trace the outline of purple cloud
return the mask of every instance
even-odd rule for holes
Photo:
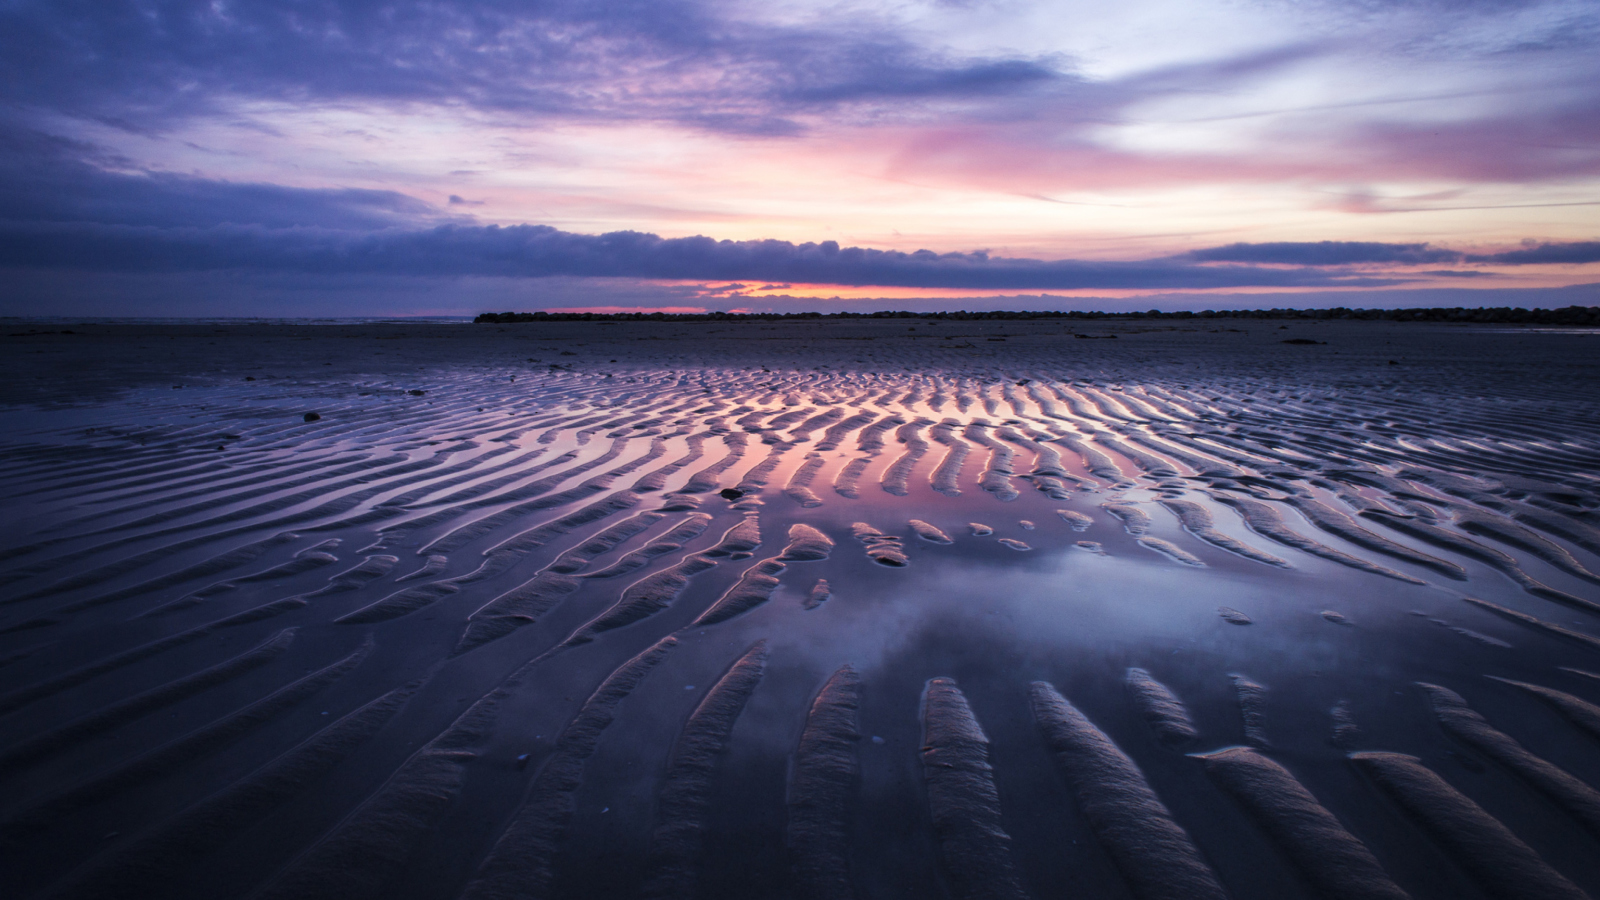
[[[23,128],[9,127],[0,119],[0,219],[16,222],[77,222],[129,226],[205,228],[227,224],[249,224],[272,228],[312,227],[361,230],[416,224],[448,218],[430,205],[399,192],[361,189],[303,189],[264,183],[228,182],[172,173],[114,171],[127,162],[107,156],[92,146]]]
[[[527,278],[571,276],[717,281],[749,281],[978,289],[1186,289],[1255,286],[1306,287],[1392,285],[1404,279],[1301,269],[1203,265],[1166,259],[1126,262],[1008,258],[972,253],[903,252],[840,246],[834,241],[797,244],[778,240],[720,241],[701,236],[669,239],[632,230],[587,236],[540,225],[496,226],[444,225],[429,229],[352,232],[310,228],[275,229],[252,225],[168,228],[141,226],[50,222],[0,225],[0,265],[106,271],[194,271],[233,269],[326,273],[507,276]]]
[[[925,48],[888,28],[860,17],[828,26],[764,25],[729,18],[716,5],[692,0],[561,0],[533,3],[510,0],[423,4],[347,0],[312,4],[257,3],[217,4],[204,0],[19,0],[0,9],[0,95],[20,109],[47,109],[143,131],[173,119],[222,112],[239,97],[296,103],[363,101],[395,105],[424,103],[603,120],[670,120],[718,130],[780,134],[801,129],[793,116],[865,104],[990,96],[1055,82],[1074,82],[1051,60],[1016,56],[963,58]]]
[[[1529,243],[1521,249],[1496,253],[1476,254],[1434,247],[1426,243],[1404,243],[1321,241],[1302,242],[1237,243],[1192,251],[1184,257],[1203,262],[1217,261],[1323,267],[1365,264],[1414,265],[1449,263],[1471,263],[1514,266],[1540,264],[1579,264],[1600,262],[1600,241]],[[1431,272],[1430,274],[1467,275],[1476,273],[1454,272]]]
[[[1455,262],[1463,258],[1461,253],[1432,247],[1425,243],[1392,243],[1336,241],[1306,242],[1237,243],[1193,251],[1186,257],[1199,261],[1217,261],[1314,266],[1333,266],[1370,263],[1381,263],[1407,265]]]
[[[1587,242],[1543,243],[1532,244],[1521,249],[1492,254],[1470,255],[1465,257],[1466,261],[1504,265],[1559,264],[1578,264],[1600,262],[1600,241],[1585,241]]]

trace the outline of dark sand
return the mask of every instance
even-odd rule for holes
[[[13,324],[0,352],[0,853],[0,894],[13,897],[741,897],[1391,897],[1600,897],[1600,415],[1600,334],[1503,326],[1271,321],[911,321],[535,324],[531,325]]]

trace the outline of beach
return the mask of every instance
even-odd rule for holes
[[[15,896],[66,897],[1372,897],[1581,896],[1600,892],[1600,756],[1600,335],[1595,329],[1278,319],[961,320],[915,318],[515,323],[11,321],[0,341],[0,479],[7,497],[0,551],[0,826]]]

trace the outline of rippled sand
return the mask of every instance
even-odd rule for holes
[[[1459,898],[1600,896],[1600,336],[1384,323],[885,322],[465,326],[86,325],[4,339],[0,480],[7,501],[0,555],[0,835],[6,896],[211,898],[808,897]]]

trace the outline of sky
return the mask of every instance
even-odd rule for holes
[[[511,309],[831,310],[978,308],[1239,308],[1249,306],[1600,306],[1600,4],[1590,0],[1136,0],[1118,3],[945,0],[851,3],[618,0],[491,2],[3,0],[0,12],[0,315],[440,315]]]

